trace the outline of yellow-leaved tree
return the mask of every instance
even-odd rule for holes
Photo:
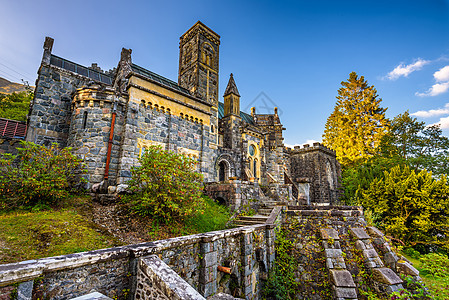
[[[338,91],[337,102],[333,112],[328,118],[325,127],[325,131],[323,135],[323,144],[336,151],[337,158],[343,167],[350,167],[364,161],[369,157],[373,155],[388,127],[389,122],[385,115],[386,108],[380,106],[381,101],[374,86],[369,86],[363,76],[359,76],[354,72],[350,73],[348,81],[341,82],[342,86]]]

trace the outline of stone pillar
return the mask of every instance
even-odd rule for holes
[[[268,268],[267,273],[273,266],[273,265],[275,258],[275,243],[274,245],[275,239],[275,225],[273,224],[267,224],[266,227],[265,232],[267,248],[266,254],[267,256],[267,266]]]
[[[253,235],[254,229],[242,229],[241,244],[241,260],[243,269],[241,274],[242,278],[241,283],[242,281],[242,291],[245,296],[245,299],[253,299],[253,284],[257,284],[252,282],[256,279],[253,275],[253,268],[254,262],[253,255]]]
[[[206,298],[216,293],[217,291],[217,269],[218,265],[217,258],[218,251],[217,250],[217,244],[216,237],[207,235],[202,238],[200,245],[200,265],[199,288],[199,292]]]
[[[45,40],[43,48],[44,50],[42,61],[42,64],[49,65],[50,65],[51,54],[54,41],[54,39],[50,37],[46,37]]]

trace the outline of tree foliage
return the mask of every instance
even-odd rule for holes
[[[342,184],[344,188],[344,193],[343,200],[348,203],[355,204],[359,203],[361,192],[369,188],[369,183],[376,178],[383,179],[385,171],[389,171],[392,167],[398,165],[403,166],[407,165],[417,171],[425,169],[432,172],[434,176],[448,173],[449,169],[448,163],[449,139],[443,135],[441,130],[437,125],[426,126],[424,122],[419,122],[406,112],[397,116],[392,120],[388,131],[382,138],[380,145],[376,154],[365,161],[351,167],[345,168],[342,175]]]
[[[377,91],[373,86],[369,86],[363,76],[359,76],[354,72],[350,73],[348,81],[341,82],[342,86],[338,91],[337,102],[334,110],[327,120],[323,137],[323,143],[327,146],[335,150],[337,154],[337,158],[343,166],[352,166],[362,161],[373,155],[388,127],[388,120],[385,116],[386,109],[380,106],[382,100],[377,96]]]
[[[449,189],[446,176],[442,175],[439,179],[432,178],[432,173],[425,170],[416,171],[406,165],[402,166],[397,165],[384,172],[383,178],[375,178],[370,184],[368,189],[362,191],[361,204],[376,214],[381,226],[388,234],[402,241],[408,245],[434,245],[449,250],[448,236],[449,230]]]
[[[28,112],[31,100],[33,99],[33,93],[24,91],[24,92],[15,93],[9,94],[0,94],[0,118],[4,118],[14,120],[22,121],[26,121],[26,119]]]
[[[449,148],[449,139],[442,135],[442,129],[437,125],[426,126],[424,122],[418,122],[416,118],[411,117],[408,111],[395,117],[392,121],[388,132],[383,138],[381,144],[381,151],[380,155],[398,160],[405,160],[412,167],[417,170],[426,169],[433,172],[434,175],[446,174],[449,170],[448,160]]]
[[[29,206],[54,204],[68,196],[70,191],[78,188],[81,180],[80,175],[86,171],[80,159],[70,153],[70,148],[59,149],[55,143],[49,148],[29,142],[22,142],[23,148],[17,148],[18,155],[6,154],[0,155],[0,209],[9,208],[19,206]]]
[[[159,147],[155,146],[149,146],[145,151],[139,160],[140,166],[132,168],[132,179],[128,181],[129,189],[133,194],[125,196],[124,200],[130,204],[130,208],[141,216],[150,216],[158,220],[162,223],[169,223],[173,221],[183,221],[186,217],[190,216],[195,212],[201,211],[203,202],[201,197],[202,193],[202,174],[195,172],[195,167],[196,161],[183,155],[168,151],[163,150]]]

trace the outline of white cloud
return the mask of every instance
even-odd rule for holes
[[[411,114],[413,116],[425,118],[436,117],[436,116],[447,115],[449,114],[449,103],[446,103],[444,107],[445,108],[433,109],[426,111],[422,110]]]
[[[440,128],[443,129],[449,129],[449,116],[441,118],[439,118],[441,119],[437,122],[433,124],[427,125],[429,126],[436,125],[440,125]]]
[[[431,96],[436,96],[446,92],[449,88],[449,82],[444,82],[442,83],[437,83],[432,86],[429,90],[423,93],[416,92],[415,95],[420,97]]]
[[[390,72],[387,74],[386,78],[391,80],[395,80],[401,77],[401,76],[406,77],[413,72],[416,71],[420,70],[423,66],[429,63],[430,63],[430,61],[421,59],[422,58],[418,58],[414,63],[407,65],[405,65],[402,63],[395,68]]]
[[[449,66],[446,66],[440,69],[440,70],[435,72],[433,76],[437,82],[445,82],[449,81]]]

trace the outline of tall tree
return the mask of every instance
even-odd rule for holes
[[[449,172],[449,139],[442,135],[442,129],[437,125],[426,126],[424,122],[420,122],[415,118],[411,117],[408,111],[395,117],[392,121],[388,133],[382,138],[381,147],[381,156],[388,157],[404,160],[413,168],[417,170],[426,169],[436,175],[445,174]]]
[[[359,76],[354,72],[349,74],[349,81],[341,82],[342,86],[338,91],[337,102],[334,110],[327,120],[323,137],[323,143],[327,146],[335,150],[337,154],[337,158],[344,167],[353,166],[364,161],[369,157],[373,155],[388,127],[388,120],[385,116],[386,108],[382,108],[380,104],[382,100],[377,94],[377,90],[373,86],[369,86],[363,76]]]

